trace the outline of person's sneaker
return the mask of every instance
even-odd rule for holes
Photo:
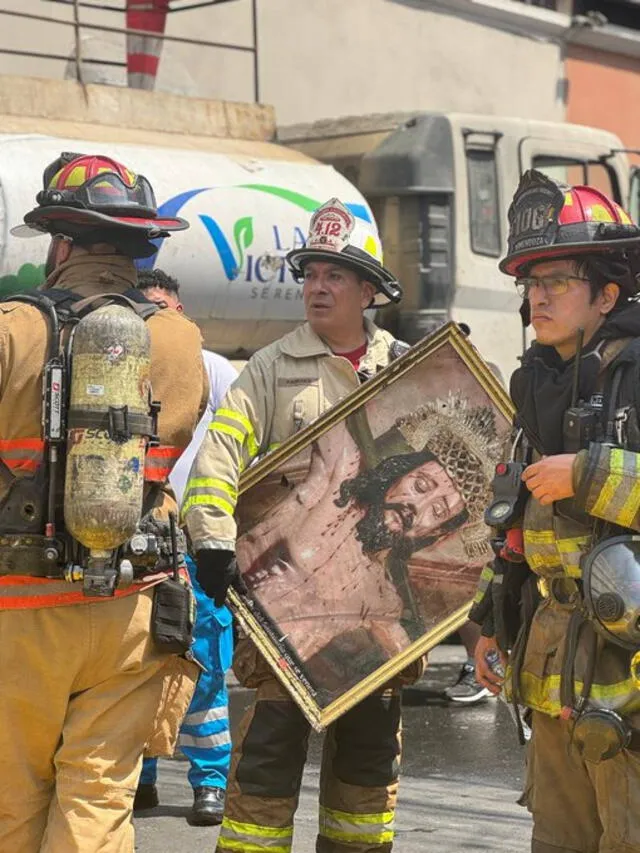
[[[444,692],[448,699],[454,702],[468,704],[473,704],[479,702],[492,695],[490,691],[478,683],[475,678],[475,666],[467,660],[462,666],[459,677],[456,684],[446,689]]]
[[[139,784],[135,795],[133,808],[134,812],[146,810],[154,808],[159,805],[159,798],[157,788],[155,784],[148,784],[142,783]]]
[[[222,823],[224,811],[225,792],[222,788],[203,786],[198,788],[194,789],[194,802],[192,808],[187,817],[188,823],[193,826],[213,826]]]

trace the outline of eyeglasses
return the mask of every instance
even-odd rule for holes
[[[518,293],[523,299],[527,299],[531,290],[537,287],[541,287],[547,296],[559,296],[565,294],[570,288],[571,281],[588,282],[588,279],[576,276],[550,276],[541,278],[529,277],[517,278],[515,282],[515,286]]]

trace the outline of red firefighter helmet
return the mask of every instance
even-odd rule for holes
[[[155,196],[150,183],[143,175],[137,175],[125,166],[107,156],[64,153],[46,168],[43,174],[43,189],[36,196],[38,206],[24,216],[24,225],[11,229],[15,236],[33,236],[38,233],[61,233],[72,237],[101,228],[114,229],[138,234],[149,239],[168,236],[170,232],[189,228],[187,220],[176,218],[158,219]]]
[[[527,265],[533,262],[585,254],[621,253],[630,250],[640,251],[640,230],[623,208],[599,190],[589,186],[569,186],[558,183],[536,170],[530,170],[523,175],[508,212],[509,224],[508,254],[499,264],[500,270],[509,275],[517,276],[522,274]]]

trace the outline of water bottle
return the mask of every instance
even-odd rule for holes
[[[505,675],[505,670],[500,655],[495,648],[488,651],[485,656],[485,660],[490,668],[499,678],[504,679]]]

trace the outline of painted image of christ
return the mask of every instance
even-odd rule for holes
[[[434,411],[424,407],[412,416],[399,420],[381,436],[373,439],[363,412],[334,427],[313,445],[308,473],[275,509],[238,542],[238,555],[245,583],[302,661],[327,679],[345,657],[352,662],[355,681],[359,671],[388,661],[425,633],[444,605],[455,604],[471,591],[453,585],[447,601],[447,571],[470,575],[469,537],[462,539],[459,531],[475,529],[476,545],[486,547],[487,529],[477,530],[478,511],[488,492],[487,467],[469,447],[452,433],[434,432]],[[466,412],[453,411],[444,416],[447,427],[454,415],[464,416]],[[491,423],[484,424],[484,436],[491,433]],[[441,451],[434,454],[427,439]],[[479,547],[477,558],[486,557]]]

